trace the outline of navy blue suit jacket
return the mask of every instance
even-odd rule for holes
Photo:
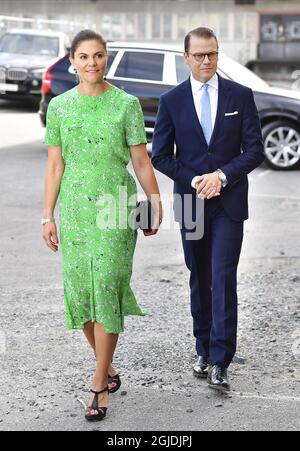
[[[152,163],[155,168],[175,181],[174,192],[180,195],[191,194],[196,198],[196,191],[190,186],[193,177],[212,172],[219,168],[227,175],[228,185],[222,189],[220,198],[226,212],[232,220],[241,221],[248,219],[248,180],[247,175],[264,161],[264,151],[259,118],[251,89],[219,76],[219,86],[217,115],[212,137],[208,147],[195,108],[190,79],[164,94],[161,98],[154,133],[152,149]],[[174,156],[174,143],[176,143],[176,156]],[[225,113],[239,113],[225,116]],[[175,220],[180,220],[176,215],[175,209]]]

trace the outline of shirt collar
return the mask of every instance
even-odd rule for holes
[[[202,88],[204,83],[201,82],[195,79],[192,74],[191,74],[190,78],[192,90],[193,95],[196,95]],[[217,90],[218,90],[219,82],[217,74],[213,74],[215,75],[205,84],[207,84]]]

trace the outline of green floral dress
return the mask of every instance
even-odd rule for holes
[[[67,329],[82,329],[85,323],[90,321],[103,324],[106,332],[116,334],[124,331],[124,315],[144,315],[137,302],[130,286],[132,271],[132,262],[138,233],[124,221],[124,201],[120,195],[120,191],[132,200],[125,205],[125,216],[129,216],[135,206],[137,193],[135,180],[127,169],[130,158],[129,146],[146,143],[143,114],[138,99],[113,86],[103,94],[96,96],[86,96],[81,94],[76,87],[52,99],[49,105],[47,115],[47,129],[44,142],[49,146],[61,146],[65,168],[61,183],[59,197],[60,204],[59,219],[60,240],[62,252],[65,316]]]

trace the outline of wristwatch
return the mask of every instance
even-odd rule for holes
[[[222,184],[223,189],[224,188],[226,187],[228,183],[226,175],[223,173],[221,169],[217,169],[218,175],[219,173],[219,178]]]
[[[50,222],[56,223],[55,222],[55,218],[53,217],[49,218],[42,218],[41,220],[41,224],[44,225]]]

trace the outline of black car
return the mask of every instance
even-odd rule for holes
[[[39,106],[41,98],[41,91],[42,77],[45,70],[50,64],[59,58],[67,54],[70,44],[69,38],[64,33],[29,30],[16,30],[7,32],[0,37],[0,98],[7,100],[23,100],[32,102]]]
[[[162,94],[188,78],[189,70],[183,59],[182,52],[178,46],[162,46],[142,44],[109,43],[109,61],[106,78],[111,83],[140,99],[144,114],[147,136],[151,140],[157,113],[159,98]],[[224,55],[220,54],[218,71],[221,76],[247,86],[253,90],[261,122],[267,163],[274,169],[289,170],[300,166],[300,94],[294,91],[271,87],[265,82],[245,67]],[[69,57],[65,56],[50,67],[44,75],[42,90],[42,100],[40,106],[40,118],[45,126],[47,106],[52,97],[56,96],[72,88],[76,85],[74,69],[69,62]]]

